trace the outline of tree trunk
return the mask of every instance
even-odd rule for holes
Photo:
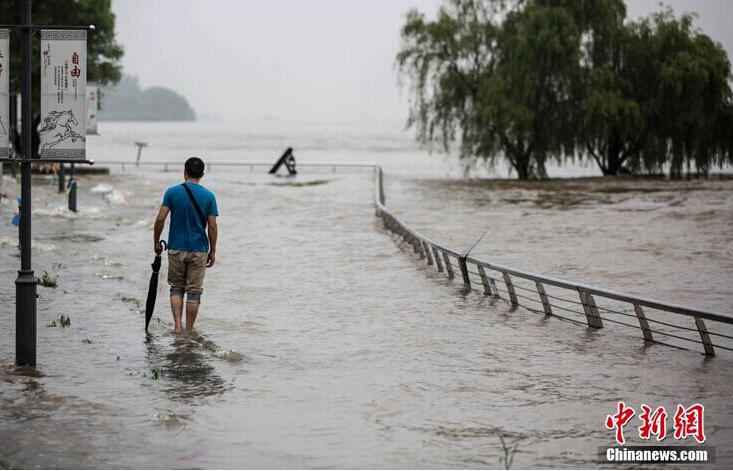
[[[523,155],[517,157],[514,161],[513,166],[517,173],[519,180],[527,180],[532,178],[533,174],[531,166],[531,161],[529,155]]]
[[[610,132],[606,156],[606,167],[602,169],[604,175],[617,176],[621,171],[623,162],[621,158],[622,144],[618,130],[614,127]]]

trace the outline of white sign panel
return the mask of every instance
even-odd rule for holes
[[[9,157],[9,139],[10,131],[9,108],[9,72],[10,68],[9,59],[9,30],[0,30],[0,157]]]
[[[98,99],[98,88],[96,84],[87,84],[87,108],[86,129],[87,135],[98,135],[97,121]]]
[[[39,150],[41,158],[85,159],[86,123],[87,114],[86,73],[86,44],[87,32],[83,30],[41,30],[41,121],[39,126],[40,144]]]

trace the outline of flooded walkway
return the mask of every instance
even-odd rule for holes
[[[611,443],[602,422],[618,401],[668,407],[699,401],[705,405],[709,444],[717,447],[718,466],[733,465],[733,360],[722,356],[707,360],[700,354],[659,346],[648,346],[611,330],[594,331],[555,319],[547,319],[475,293],[466,293],[398,248],[374,216],[372,173],[299,175],[298,183],[254,174],[214,172],[202,182],[217,192],[221,216],[217,266],[208,273],[196,337],[173,338],[164,279],[161,284],[151,338],[146,342],[141,311],[152,259],[151,223],[164,188],[179,181],[174,173],[126,174],[82,179],[79,216],[62,210],[52,181],[37,185],[34,222],[34,266],[39,276],[45,269],[58,279],[58,288],[39,288],[38,375],[16,375],[10,366],[14,345],[14,281],[17,262],[14,231],[3,225],[0,242],[0,358],[6,359],[0,373],[0,467],[358,467],[504,467],[501,440],[516,446],[513,467],[594,467],[596,447]],[[428,197],[414,181],[392,179],[387,200],[409,218],[427,221],[445,198],[440,191]],[[414,194],[424,195],[411,214],[403,204]],[[67,328],[52,324],[62,313],[72,320]],[[5,221],[13,207],[0,207],[0,216]],[[466,240],[474,234],[463,227]]]

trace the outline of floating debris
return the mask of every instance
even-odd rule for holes
[[[93,342],[93,340],[87,337],[86,337],[82,339],[82,343],[88,344],[92,344]]]
[[[503,456],[500,457],[499,462],[504,464],[505,469],[510,469],[513,463],[514,455],[517,450],[518,442],[521,438],[516,441],[511,445],[507,445],[503,434],[499,431],[496,431],[497,434],[502,446],[503,452]]]
[[[226,350],[220,349],[222,350],[217,350],[214,354],[215,357],[219,358],[232,363],[239,363],[244,359],[244,355],[240,353],[233,350]]]
[[[151,376],[153,380],[157,380],[161,378],[163,376],[164,372],[163,368],[159,367],[157,367],[151,369]]]
[[[44,271],[44,273],[41,277],[37,278],[37,283],[42,286],[45,287],[56,288],[57,286],[57,279],[52,276],[47,273],[49,272]]]
[[[123,302],[129,304],[135,305],[135,309],[131,309],[138,313],[143,312],[142,309],[141,301],[133,297],[129,296],[122,295],[118,293],[119,299]]]
[[[57,327],[59,326],[63,328],[67,327],[71,325],[71,322],[70,317],[66,316],[62,314],[59,319],[53,321],[49,324],[47,324],[47,327]]]

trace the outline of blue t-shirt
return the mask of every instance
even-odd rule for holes
[[[195,208],[183,186],[179,184],[169,188],[163,198],[162,205],[170,209],[170,222],[168,244],[168,249],[207,253],[209,248],[208,236]],[[205,216],[218,216],[218,211],[216,199],[213,193],[201,185],[191,182],[185,182]]]

